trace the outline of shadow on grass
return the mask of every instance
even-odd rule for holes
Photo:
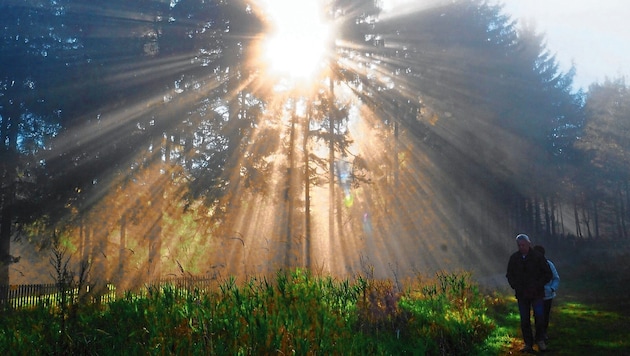
[[[532,354],[567,355],[630,355],[630,317],[620,311],[615,311],[605,304],[605,306],[558,300],[553,307],[549,329],[548,349],[544,352],[536,351]],[[495,332],[486,345],[486,351],[497,350],[497,355],[509,355],[520,354],[520,349],[524,346],[520,332],[518,311],[514,297],[507,297],[505,305],[492,305],[492,314],[498,326]]]
[[[619,311],[614,311],[614,305],[606,306],[587,304],[569,301],[557,303],[552,313],[549,329],[550,340],[548,353],[553,353],[557,355],[630,355],[630,318]]]

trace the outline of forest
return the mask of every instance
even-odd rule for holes
[[[251,276],[297,267],[345,276],[370,268],[380,277],[466,268],[481,277],[502,274],[517,233],[526,232],[538,243],[556,246],[626,246],[630,235],[630,92],[624,78],[609,78],[585,91],[572,87],[576,68],[562,73],[542,34],[518,25],[499,5],[479,0],[458,0],[433,5],[396,17],[381,16],[378,0],[322,0],[324,18],[334,30],[319,72],[308,84],[271,73],[262,59],[262,41],[273,26],[261,3],[238,0],[3,0],[0,7],[0,285],[51,282],[50,250],[66,252],[75,268],[88,268],[91,282],[131,288],[146,280],[175,275]]]

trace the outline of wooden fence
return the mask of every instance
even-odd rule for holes
[[[78,287],[68,288],[61,288],[56,284],[52,283],[50,284],[14,285],[0,285],[0,307],[15,309],[40,305],[49,306],[58,306],[62,299],[67,301],[76,300],[81,296],[87,297],[90,302],[100,302],[105,303],[113,301],[118,297],[123,296],[127,292],[116,288],[115,284],[109,283],[97,290],[93,285],[84,286],[80,291]],[[147,282],[133,289],[131,292],[139,296],[145,296],[150,293],[157,291],[166,286],[172,286],[177,290],[184,292],[196,290],[203,292],[209,292],[211,288],[216,287],[216,278],[208,276],[191,276],[185,277],[163,279]],[[62,294],[65,290],[65,296]]]
[[[5,296],[9,306],[15,308],[19,308],[31,305],[44,304],[50,304],[51,300],[58,290],[57,286],[54,284],[35,284],[33,285],[15,285],[5,286],[7,285],[0,286],[0,295]]]

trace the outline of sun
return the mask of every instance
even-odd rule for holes
[[[321,12],[320,1],[314,0],[267,0],[265,9],[270,21],[271,32],[266,35],[262,49],[262,59],[272,75],[278,75],[295,80],[310,80],[325,66],[326,58],[331,47],[331,26],[325,22]]]

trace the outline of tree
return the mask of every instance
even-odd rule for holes
[[[66,14],[65,1],[42,2],[37,8],[27,3],[3,3],[0,7],[0,20],[3,24],[0,40],[0,111],[0,159],[2,163],[0,174],[2,181],[0,207],[0,285],[9,284],[8,265],[16,257],[10,256],[10,242],[16,235],[15,227],[24,225],[38,216],[32,209],[38,200],[36,182],[42,178],[35,175],[40,165],[32,156],[49,147],[49,138],[59,132],[59,124],[61,117],[61,106],[50,98],[49,94],[60,84],[67,73],[64,64],[74,60],[77,50],[81,49],[81,44],[71,30],[63,26],[63,19]]]
[[[302,210],[306,243],[310,243],[310,199],[318,184],[328,184],[331,237],[362,232],[363,213],[342,204],[346,192],[358,188],[376,202],[382,219],[394,230],[416,238],[421,223],[407,210],[420,199],[423,208],[457,235],[461,229],[486,236],[493,225],[506,230],[522,228],[554,234],[558,208],[568,199],[559,193],[563,171],[575,160],[572,143],[579,135],[583,120],[581,93],[571,92],[572,71],[561,74],[553,56],[545,49],[543,38],[527,29],[519,30],[501,8],[483,1],[456,1],[399,17],[380,19],[378,2],[365,0],[330,2],[329,17],[341,28],[327,80],[318,81],[314,96],[274,92],[256,64],[256,41],[266,25],[254,8],[238,0],[153,2],[113,0],[98,9],[88,0],[67,0],[61,13],[46,19],[71,32],[57,49],[58,57],[44,59],[13,39],[27,29],[17,28],[2,38],[6,47],[23,46],[24,57],[35,58],[61,74],[48,78],[31,66],[20,81],[6,80],[2,100],[15,96],[8,85],[30,83],[26,78],[37,73],[37,90],[22,90],[17,127],[8,119],[2,121],[3,143],[17,143],[13,129],[30,127],[19,134],[23,146],[34,151],[47,138],[53,142],[37,155],[39,185],[29,184],[28,202],[38,209],[22,209],[54,226],[102,243],[84,254],[96,260],[100,248],[110,256],[116,244],[118,271],[125,271],[126,249],[143,246],[132,258],[144,260],[143,270],[159,272],[158,262],[176,232],[174,216],[204,220],[204,236],[213,244],[246,228],[255,236],[271,234],[287,240],[276,259],[290,265],[290,253],[299,244]],[[361,147],[368,159],[353,152],[362,138],[349,135],[350,112],[370,121],[370,138],[380,149]],[[248,219],[262,201],[283,211],[261,230]],[[287,106],[308,99],[310,104],[304,120]],[[274,192],[270,181],[286,181],[283,192]],[[314,151],[316,143],[327,147],[327,155]],[[2,207],[9,206],[10,196],[3,196]],[[370,177],[386,177],[375,184]],[[306,206],[301,210],[301,188]],[[59,102],[40,109],[41,103]]]
[[[364,95],[366,102],[373,102],[380,106],[383,118],[394,117],[406,132],[429,144],[427,149],[451,153],[445,162],[460,167],[462,176],[471,175],[463,182],[477,182],[483,176],[489,190],[499,189],[515,195],[515,201],[530,200],[542,208],[520,210],[531,216],[519,220],[526,224],[528,229],[543,232],[543,220],[557,215],[544,209],[559,206],[549,202],[562,184],[562,173],[575,157],[572,144],[580,135],[584,120],[583,93],[572,90],[573,69],[566,73],[560,71],[554,56],[545,48],[544,37],[527,28],[518,28],[513,20],[502,12],[502,7],[483,1],[456,1],[441,6],[376,23],[374,31],[384,46],[373,50],[372,57],[378,59],[378,71],[395,78],[396,88],[388,93],[380,88],[378,93]],[[553,222],[545,220],[544,225],[550,233]],[[515,156],[519,149],[523,154]]]
[[[594,84],[590,86],[586,102],[586,114],[587,120],[583,137],[576,143],[576,147],[583,153],[584,159],[580,170],[585,173],[578,179],[586,199],[578,208],[600,223],[595,231],[595,236],[600,238],[600,234],[608,236],[628,237],[628,227],[630,195],[629,189],[630,169],[630,142],[626,134],[630,128],[627,118],[630,113],[630,91],[623,77],[615,80],[607,80],[601,84]]]

